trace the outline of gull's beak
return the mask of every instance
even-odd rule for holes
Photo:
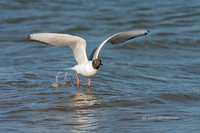
[[[103,65],[101,62],[100,65]]]

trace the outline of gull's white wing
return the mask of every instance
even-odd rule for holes
[[[78,64],[85,63],[88,61],[86,54],[86,41],[83,39],[79,37],[66,34],[50,33],[38,33],[34,34],[30,34],[28,39],[32,41],[34,41],[47,44],[53,46],[60,46],[69,45],[71,48],[73,52],[75,58],[78,63]]]
[[[121,43],[134,38],[142,35],[145,35],[150,31],[146,30],[133,30],[131,31],[121,32],[113,35],[113,36],[110,37],[105,40],[100,44],[99,44],[97,48],[95,48],[91,55],[90,54],[89,60],[93,60],[98,58],[98,55],[100,51],[104,44],[106,44],[108,42],[112,44],[116,44]]]

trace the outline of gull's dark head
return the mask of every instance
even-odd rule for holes
[[[100,59],[95,59],[94,61],[93,59],[92,65],[94,69],[97,69],[101,66],[99,65],[104,65],[102,64]]]

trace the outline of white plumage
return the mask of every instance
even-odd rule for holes
[[[29,36],[29,40],[44,43],[53,46],[60,46],[69,45],[73,52],[75,60],[76,60],[78,64],[73,67],[69,68],[67,68],[77,72],[76,76],[77,78],[77,88],[79,85],[79,80],[77,74],[80,74],[86,77],[88,77],[89,81],[88,86],[90,86],[90,77],[94,75],[98,72],[98,69],[101,64],[101,60],[99,59],[98,58],[99,53],[104,44],[105,44],[108,42],[112,44],[116,44],[124,42],[131,39],[142,35],[146,35],[149,31],[145,30],[131,30],[133,31],[122,32],[115,34],[111,36],[98,45],[98,47],[94,49],[94,50],[91,54],[88,61],[88,59],[86,53],[86,41],[83,39],[79,37],[67,34],[49,33],[42,33],[30,34]]]

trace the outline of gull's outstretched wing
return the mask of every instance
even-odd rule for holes
[[[75,58],[78,63],[78,64],[85,63],[88,61],[86,54],[86,41],[83,39],[79,37],[66,34],[50,33],[38,33],[34,34],[30,34],[28,38],[29,40],[38,42],[47,44],[53,46],[60,46],[69,45],[71,48],[73,52]]]
[[[105,40],[100,44],[99,44],[97,48],[95,48],[89,58],[89,60],[93,60],[98,58],[98,55],[100,51],[104,44],[106,44],[108,42],[112,44],[116,44],[121,43],[134,38],[142,35],[145,35],[150,31],[146,30],[133,30],[131,31],[121,32],[113,35],[113,36],[110,37]]]

